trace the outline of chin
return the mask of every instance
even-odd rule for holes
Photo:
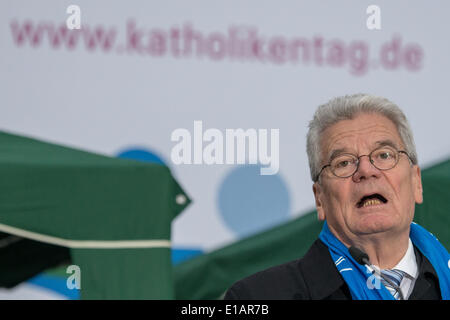
[[[392,217],[378,216],[372,217],[366,217],[357,222],[354,228],[354,233],[359,234],[373,234],[385,232],[389,231],[396,228],[397,224]]]

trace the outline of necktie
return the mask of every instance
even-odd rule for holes
[[[393,283],[399,287],[405,273],[403,271],[396,269],[383,269],[382,268],[381,273],[386,277]],[[399,294],[397,290],[386,281],[384,279],[380,279],[383,284],[390,292],[394,297],[394,298],[398,300],[399,298]]]

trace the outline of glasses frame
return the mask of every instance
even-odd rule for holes
[[[412,160],[407,152],[403,150],[398,150],[395,148],[391,146],[381,146],[373,150],[368,154],[366,155],[362,155],[358,156],[354,154],[348,153],[343,153],[356,157],[357,161],[357,164],[355,170],[352,174],[345,176],[344,177],[336,175],[332,169],[331,171],[333,175],[339,178],[347,178],[352,176],[358,171],[361,157],[368,156],[369,158],[370,163],[377,169],[381,171],[385,171],[390,170],[397,166],[398,163],[400,159],[400,154],[402,153],[406,155],[411,162],[412,162]],[[374,152],[377,151],[377,150],[388,147],[394,150],[397,154],[397,159],[395,163],[391,168],[387,169],[381,169],[377,167],[371,157]],[[315,180],[316,183],[319,179],[322,172],[325,168],[329,167],[331,168],[331,162],[336,158],[332,158],[330,162],[322,167]]]

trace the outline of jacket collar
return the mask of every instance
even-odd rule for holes
[[[304,281],[308,289],[310,295],[310,299],[315,300],[321,300],[331,296],[337,291],[342,291],[347,285],[335,266],[330,254],[327,246],[318,238],[305,255],[299,262],[300,271],[302,272]],[[425,258],[419,250],[414,245],[414,249],[419,269],[417,281],[409,299],[419,299],[426,294],[431,287],[430,282],[436,282],[436,290],[439,290],[438,277],[436,272],[429,261]]]
[[[305,283],[308,288],[311,297],[310,298],[314,300],[321,300],[327,298],[346,284],[335,266],[330,254],[327,246],[319,239],[317,239],[299,263],[299,267],[304,276]]]

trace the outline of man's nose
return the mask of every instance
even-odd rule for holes
[[[367,179],[372,177],[379,178],[381,174],[380,170],[378,169],[371,163],[368,155],[364,155],[359,158],[359,164],[357,169],[352,178],[354,182],[358,182],[362,180],[363,179]]]

